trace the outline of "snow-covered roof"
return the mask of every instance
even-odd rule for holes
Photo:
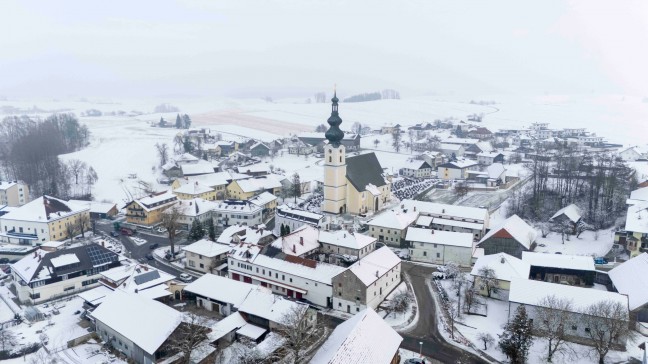
[[[232,247],[229,253],[229,257],[236,259],[246,261],[250,261],[248,262],[254,261],[255,257],[259,254],[262,248],[256,244],[244,243],[243,242],[237,244]]]
[[[627,213],[626,217],[625,230],[632,232],[644,233],[648,233],[648,202],[642,202],[628,207]]]
[[[496,254],[480,256],[473,267],[471,273],[474,276],[479,276],[479,270],[485,266],[494,270],[497,279],[505,281],[511,281],[515,279],[528,279],[530,272],[530,264],[527,263],[513,256],[503,253],[498,253]]]
[[[309,363],[314,364],[387,364],[391,363],[398,350],[403,338],[390,326],[371,308],[367,308],[337,326],[326,341],[318,350]]]
[[[230,315],[226,317],[219,321],[211,327],[211,331],[207,335],[210,342],[216,341],[229,333],[242,327],[247,324],[247,321],[243,318],[239,312],[235,312]]]
[[[285,217],[290,217],[298,220],[303,219],[307,219],[315,221],[319,221],[323,218],[322,214],[312,212],[304,210],[290,208],[290,207],[286,205],[282,205],[277,207],[277,213]]]
[[[80,261],[76,255],[76,254],[71,253],[73,254],[63,254],[50,260],[53,267],[56,268],[72,264],[79,263]]]
[[[438,166],[438,168],[454,168],[463,169],[478,165],[478,162],[473,160],[457,160],[459,161],[447,162]]]
[[[446,218],[469,219],[483,222],[488,219],[488,210],[484,208],[480,208],[454,205],[453,205],[408,199],[402,201],[401,205],[409,211],[417,210],[422,215],[428,215],[436,217]]]
[[[629,304],[630,310],[634,310],[648,303],[648,253],[643,253],[623,263],[609,271],[608,274],[614,286],[619,293],[627,295],[629,299]]]
[[[34,276],[38,267],[39,267],[39,263],[42,258],[38,258],[47,254],[49,252],[39,249],[33,253],[26,255],[21,259],[15,263],[14,262],[11,266],[12,271],[16,273],[26,281],[24,282],[30,282]]]
[[[428,216],[423,216],[423,215],[418,217],[415,224],[421,226],[429,226],[432,224],[433,218],[434,217]]]
[[[124,291],[141,293],[156,286],[162,286],[166,289],[166,283],[176,278],[170,274],[152,267],[146,264],[136,263],[135,264],[125,265],[113,268],[109,270],[100,273],[107,285],[114,289],[117,288]]]
[[[269,203],[273,201],[277,200],[277,197],[271,193],[265,191],[260,194],[253,197],[248,200],[249,202],[258,206],[263,207]]]
[[[166,191],[156,195],[151,195],[141,198],[135,201],[145,210],[150,211],[154,208],[161,208],[168,207],[173,204],[177,201],[177,197],[170,191]]]
[[[281,180],[286,177],[272,175],[263,176],[254,178],[239,180],[238,179],[237,183],[243,192],[253,192],[263,190],[278,188],[282,187]]]
[[[253,340],[256,340],[264,334],[267,330],[258,326],[254,325],[250,323],[247,323],[235,332],[239,335],[247,337]]]
[[[371,184],[367,184],[365,187],[365,190],[370,193],[374,196],[380,196],[381,192],[375,185]]]
[[[248,295],[256,286],[252,284],[239,281],[207,273],[189,284],[183,290],[221,302],[231,304],[237,307],[241,305]]]
[[[229,252],[231,248],[229,245],[219,243],[211,241],[207,239],[202,239],[182,248],[182,250],[204,256],[210,258]]]
[[[338,231],[320,231],[319,238],[319,242],[333,245],[357,250],[362,249],[378,239],[369,236],[357,233],[350,233],[343,230]]]
[[[95,201],[73,200],[68,201],[75,204],[80,206],[84,205],[89,207],[91,213],[107,213],[116,206],[114,203],[104,203]]]
[[[307,304],[296,302],[274,294],[266,287],[257,286],[251,290],[247,297],[241,305],[238,311],[264,318],[275,323],[282,323],[285,316],[293,314],[304,314],[309,307]]]
[[[193,195],[198,195],[214,191],[213,188],[196,181],[192,183],[187,183],[182,185],[173,191],[175,194],[179,193]]]
[[[254,213],[262,210],[262,207],[252,204],[247,201],[233,200],[226,200],[224,201],[217,201],[211,202],[214,204],[212,210],[220,212],[228,212],[232,211],[250,213]]]
[[[234,235],[238,235],[238,239],[247,243],[255,244],[259,244],[260,240],[266,237],[270,236],[275,237],[273,231],[265,228],[265,225],[255,227],[245,227],[243,231],[240,230],[233,235],[229,236],[230,240],[226,243],[232,242],[231,241],[234,237]],[[222,240],[219,240],[220,243],[223,240],[227,240],[228,237],[223,237],[223,234],[221,234]]]
[[[273,258],[265,255],[259,254],[254,258],[253,263],[259,266],[275,271],[284,272],[289,274],[329,285],[331,286],[332,278],[345,270],[345,268],[336,265],[319,262],[316,262],[313,267],[302,264],[290,262],[290,261],[277,258]]]
[[[96,306],[102,303],[106,297],[112,294],[113,290],[112,290],[105,286],[102,285],[86,291],[81,292],[76,295],[85,301],[94,306]]]
[[[648,201],[648,187],[644,187],[635,190],[631,192],[630,197],[630,199],[634,200],[643,201]]]
[[[301,256],[316,250],[320,247],[318,239],[320,230],[310,225],[303,225],[287,235],[279,238],[272,243],[273,247],[280,249],[286,254],[296,256]]]
[[[417,220],[418,216],[418,212],[412,210],[408,210],[408,212],[397,211],[391,210],[387,210],[382,213],[368,222],[367,224],[370,225],[386,228],[403,230]]]
[[[241,166],[237,167],[238,172],[241,173],[258,173],[262,172],[269,173],[270,171],[270,166],[271,165],[266,162],[261,162],[263,163],[259,163],[243,166]]]
[[[178,200],[176,205],[181,215],[187,217],[194,217],[202,215],[216,209],[219,203],[212,201],[207,200],[200,198],[195,198],[187,200]]]
[[[494,158],[500,155],[502,155],[502,153],[497,151],[483,151],[477,154],[478,157],[483,157]]]
[[[210,162],[204,161],[200,161],[195,163],[182,164],[181,167],[183,175],[188,175],[186,176],[214,173],[214,168]]]
[[[483,237],[479,243],[480,244],[495,235],[506,237],[511,237],[528,249],[529,249],[531,244],[535,241],[537,234],[536,230],[529,225],[516,215],[512,215],[504,221],[502,225],[497,228],[491,230]]]
[[[46,222],[55,220],[76,214],[85,211],[89,211],[87,204],[78,204],[71,201],[66,201],[49,196],[41,196],[20,207],[14,209],[2,216],[2,220],[13,220],[37,222]]]
[[[401,263],[401,260],[392,250],[385,246],[383,246],[359,260],[348,268],[348,270],[358,277],[366,286],[370,285],[389,271]]]
[[[579,221],[581,219],[582,215],[580,210],[575,204],[571,204],[557,211],[550,219],[551,220],[563,214],[571,221],[575,223]]]
[[[187,163],[198,162],[199,160],[200,159],[188,153],[185,153],[175,158],[176,162],[181,163]]]
[[[622,294],[595,289],[560,284],[526,279],[515,279],[510,282],[509,302],[513,302],[533,306],[538,306],[541,300],[547,296],[552,295],[559,299],[568,300],[572,302],[572,312],[581,312],[593,304],[603,301],[609,301],[620,304],[627,309],[628,305],[628,297]]]
[[[464,147],[460,144],[456,144],[442,143],[440,144],[440,148],[441,150],[454,151],[458,151]]]
[[[233,235],[238,234],[246,230],[247,228],[246,226],[238,225],[233,225],[224,229],[220,236],[215,240],[219,243],[224,244],[231,244]]]
[[[432,221],[433,226],[435,224],[447,226],[458,227],[470,229],[475,230],[482,230],[485,224],[481,223],[467,222],[457,220],[440,218],[434,217]]]
[[[486,169],[487,175],[488,173],[488,178],[491,178],[496,179],[501,177],[506,171],[505,167],[500,163],[494,163],[489,166]]]
[[[442,143],[455,144],[474,144],[479,142],[479,139],[459,138],[446,138],[441,141]]]
[[[492,151],[493,147],[492,146],[489,142],[483,141],[485,142],[478,142],[474,144],[483,152],[488,152]]]
[[[552,254],[528,252],[522,252],[522,260],[528,263],[532,266],[557,268],[590,271],[594,272],[595,270],[594,259],[590,256],[584,256],[561,254]]]
[[[412,227],[408,227],[405,241],[418,242],[435,244],[446,245],[461,247],[472,248],[473,242],[473,236],[471,233],[463,232],[457,232],[436,230]]]
[[[106,325],[137,345],[149,354],[153,354],[167,339],[182,321],[182,314],[175,310],[157,301],[129,293],[117,290],[110,294],[98,308],[93,311],[91,315],[97,320]]]
[[[6,190],[18,184],[16,183],[18,182],[13,181],[0,181],[0,190]]]

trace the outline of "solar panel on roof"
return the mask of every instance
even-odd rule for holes
[[[88,257],[89,256],[93,266],[101,265],[112,262],[117,261],[118,258],[116,254],[105,249],[101,249],[100,247],[94,245],[90,245],[87,248]]]
[[[156,270],[152,271],[150,271],[140,275],[134,277],[134,282],[138,285],[154,280],[160,278],[160,273]]]

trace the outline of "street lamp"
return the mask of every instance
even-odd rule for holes
[[[422,348],[423,342],[421,341],[420,340],[419,345],[420,345],[419,356],[422,357]]]

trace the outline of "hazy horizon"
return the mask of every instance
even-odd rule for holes
[[[38,3],[6,2],[0,15],[0,28],[6,36],[0,39],[3,56],[0,60],[0,97],[71,97],[306,97],[318,91],[330,91],[335,82],[349,94],[392,88],[407,96],[438,94],[622,94],[648,97],[648,4],[638,1],[623,2],[586,1],[527,3],[508,1],[486,3],[409,1],[405,2],[283,1],[250,0],[245,2],[223,1],[206,3],[191,1],[160,3],[151,1],[102,3],[78,1],[54,1]]]

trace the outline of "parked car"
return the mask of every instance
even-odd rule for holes
[[[446,274],[442,272],[433,272],[432,274],[432,278],[435,279],[444,279],[446,278]]]
[[[180,280],[181,280],[185,282],[190,282],[192,280],[192,276],[186,273],[183,273],[179,275]]]
[[[608,264],[608,260],[603,257],[598,257],[594,258],[594,263],[598,265],[607,264]]]
[[[424,364],[424,363],[423,359],[415,358],[411,358],[406,360],[405,360],[404,364]]]
[[[123,228],[122,227],[121,232],[122,235],[131,236],[134,234],[133,230],[127,228]]]
[[[159,247],[159,244],[158,243],[154,243],[149,246],[151,250],[152,249],[155,249]]]
[[[110,232],[110,235],[113,237],[117,237],[121,234],[117,233],[119,232],[114,231]]]
[[[147,253],[149,254],[146,254],[146,258],[149,260],[154,260],[154,258],[152,254],[151,253]]]

